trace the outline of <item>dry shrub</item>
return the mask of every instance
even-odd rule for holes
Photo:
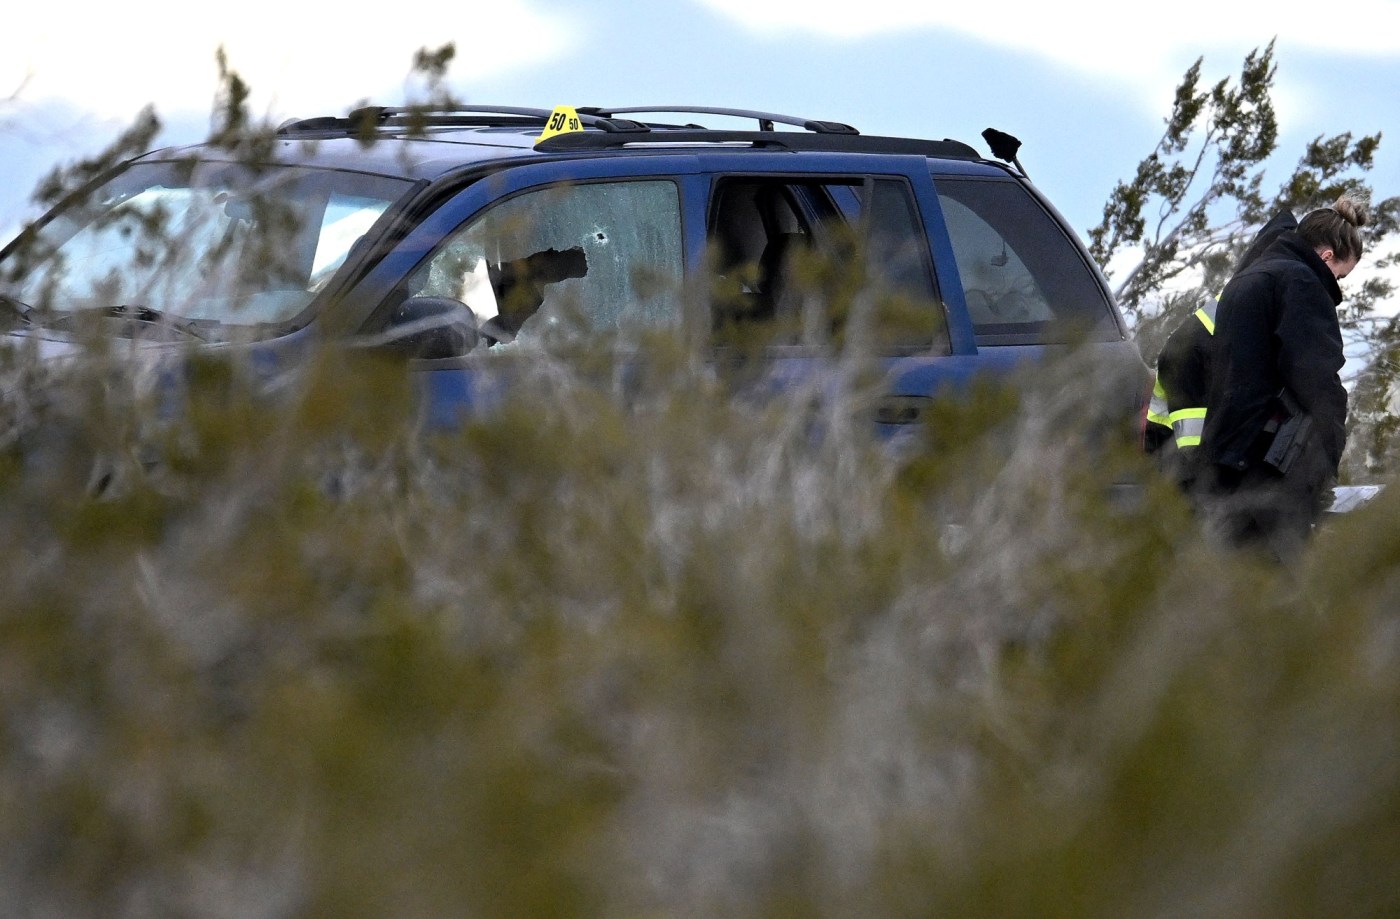
[[[61,368],[15,359],[5,366],[0,578],[0,882],[9,915],[130,916],[753,915],[1380,916],[1400,909],[1400,746],[1399,495],[1327,525],[1299,571],[1279,571],[1202,541],[1180,502],[1082,408],[1094,400],[1074,354],[1005,385],[980,385],[938,405],[902,450],[869,436],[872,364],[851,358],[830,380],[765,398],[695,352],[658,340],[633,364],[548,352],[486,371],[493,407],[449,430],[425,429],[404,366],[372,355],[328,351],[270,378],[228,361],[199,358],[175,397],[157,369],[87,360]]]

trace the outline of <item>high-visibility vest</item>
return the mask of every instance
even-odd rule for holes
[[[1184,406],[1171,410],[1169,394],[1162,380],[1159,367],[1148,409],[1147,418],[1148,423],[1162,426],[1171,430],[1170,440],[1179,451],[1198,446],[1204,429],[1207,410],[1205,406]],[[1214,335],[1216,310],[1218,305],[1218,296],[1196,310],[1194,314],[1209,335]]]

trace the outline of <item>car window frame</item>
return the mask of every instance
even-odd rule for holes
[[[942,221],[926,157],[880,154],[877,169],[872,169],[871,154],[813,154],[795,167],[789,158],[774,163],[772,154],[760,154],[757,161],[745,158],[733,163],[725,162],[733,154],[710,154],[699,159],[708,179],[704,229],[708,235],[716,185],[729,180],[784,181],[854,189],[853,196],[831,195],[831,203],[849,223],[861,220],[876,181],[895,181],[903,185],[924,241],[919,253],[932,290],[933,305],[941,310],[943,334],[927,348],[890,349],[881,353],[885,357],[945,357],[964,352],[971,339],[970,331],[955,321],[956,310],[951,309],[944,292],[931,226]],[[797,343],[772,344],[765,349],[776,357],[801,357],[814,353],[814,347]]]
[[[497,204],[519,195],[558,185],[635,180],[668,180],[676,186],[680,206],[682,275],[687,284],[697,268],[697,253],[703,251],[703,240],[698,237],[695,223],[696,175],[698,168],[693,155],[672,153],[663,155],[645,154],[625,157],[586,155],[571,158],[547,157],[513,161],[445,176],[424,192],[412,210],[412,220],[396,234],[396,241],[367,271],[347,298],[346,312],[359,336],[371,335],[387,323],[396,289],[448,239]],[[464,358],[437,358],[435,362],[459,361]]]
[[[942,230],[946,235],[951,263],[948,270],[957,278],[957,293],[976,347],[1063,345],[1077,341],[1106,342],[1126,340],[1127,330],[1110,289],[1100,269],[1063,217],[1033,184],[999,169],[945,171],[931,168],[931,177],[935,195],[939,197],[939,212],[943,215],[941,186],[944,182],[997,184],[1016,187],[1031,204],[1038,207],[1064,244],[1065,251],[1073,256],[1100,297],[1104,311],[1097,321],[1103,324],[1097,334],[1044,334],[1055,329],[1083,329],[1085,326],[1046,324],[1034,330],[1014,331],[979,331],[972,321],[972,313],[967,302],[965,282],[958,267],[951,237],[944,216]]]

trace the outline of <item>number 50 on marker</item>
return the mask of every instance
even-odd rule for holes
[[[541,142],[558,134],[582,131],[583,127],[581,119],[573,107],[565,106],[557,106],[551,113],[546,122],[545,128],[541,133],[536,143]]]

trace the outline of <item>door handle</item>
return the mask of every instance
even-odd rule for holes
[[[884,395],[876,401],[874,411],[875,421],[880,424],[891,425],[906,425],[919,423],[934,400],[926,396],[896,395]]]

